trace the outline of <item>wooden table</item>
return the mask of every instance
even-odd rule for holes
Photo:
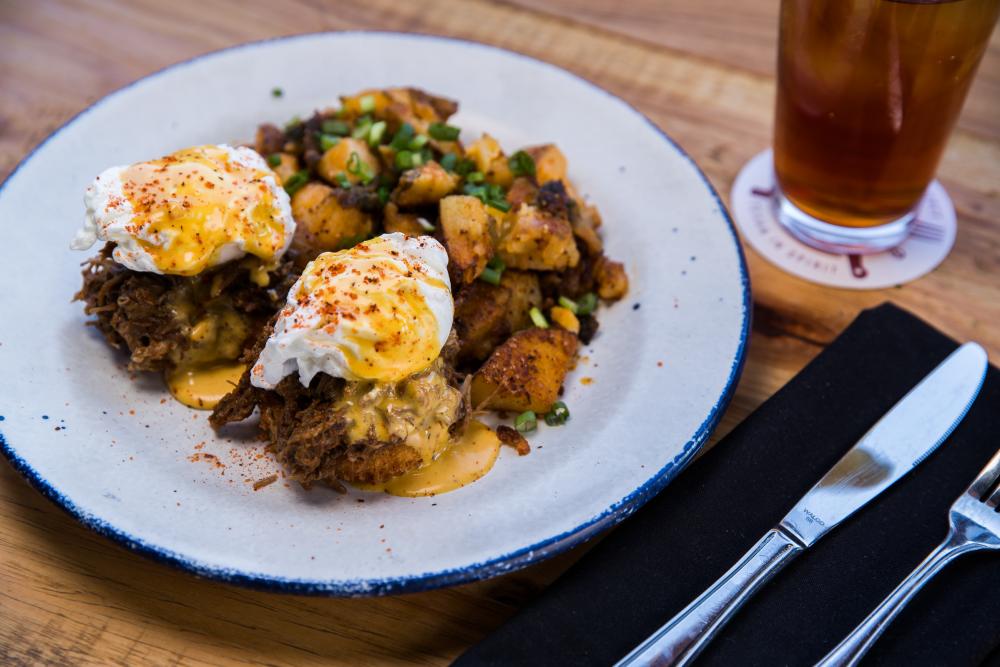
[[[66,2],[14,0],[0,4],[0,174],[5,176],[30,149],[78,111],[114,89],[173,62],[244,41],[308,31],[371,28],[445,34],[494,44],[548,60],[594,81],[631,102],[673,136],[696,159],[725,198],[741,165],[770,142],[777,0],[633,0],[614,4],[599,0],[439,0],[408,3],[395,0],[216,2],[209,0]],[[139,664],[445,663],[515,612],[522,602],[553,579],[579,555],[579,551],[494,580],[434,592],[371,600],[311,599],[256,592],[201,580],[138,557],[82,528],[27,486],[6,463],[0,465],[0,664],[132,663]],[[932,275],[900,288],[866,292],[827,289],[785,275],[748,251],[754,294],[754,330],[745,372],[717,438],[767,398],[837,335],[862,309],[891,298],[959,339],[978,339],[1000,360],[1000,69],[1000,33],[995,36],[939,173],[959,209],[959,234],[953,253]]]

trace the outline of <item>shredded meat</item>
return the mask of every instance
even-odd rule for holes
[[[86,315],[96,315],[95,325],[113,347],[126,350],[130,354],[129,369],[139,371],[160,371],[175,363],[190,343],[188,336],[193,323],[200,315],[199,308],[207,307],[208,301],[223,301],[248,324],[248,342],[279,306],[295,278],[290,263],[284,264],[271,274],[271,286],[265,290],[251,283],[248,270],[235,261],[194,277],[171,276],[130,270],[111,259],[114,244],[109,243],[93,258],[84,264],[82,287],[74,299],[84,302]],[[194,312],[182,312],[173,306],[182,298],[194,305]]]

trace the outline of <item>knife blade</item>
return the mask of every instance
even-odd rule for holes
[[[754,593],[792,559],[881,493],[931,454],[945,441],[969,410],[982,387],[988,363],[985,349],[971,341],[959,347],[904,396],[860,438],[857,442],[795,505],[776,527],[763,536],[744,556],[703,593],[620,661],[616,665],[687,665],[694,659],[718,631]]]

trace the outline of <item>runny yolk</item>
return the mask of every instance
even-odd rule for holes
[[[499,454],[500,442],[494,431],[479,421],[471,421],[464,430],[437,459],[425,466],[392,479],[380,485],[365,485],[358,487],[367,490],[381,490],[391,495],[410,497],[437,495],[458,489],[483,477],[493,466]]]
[[[274,174],[232,161],[227,152],[218,146],[198,146],[173,153],[163,158],[131,165],[121,173],[122,190],[132,207],[133,213],[128,229],[163,273],[189,276],[197,274],[215,263],[222,246],[240,241],[246,253],[257,256],[267,263],[273,263],[285,240],[284,221],[270,186]]]
[[[430,275],[420,264],[412,261],[378,238],[348,250],[320,255],[306,268],[297,297],[299,306],[317,312],[331,334],[339,330],[344,342],[337,345],[345,357],[348,368],[357,378],[387,382],[400,381],[428,367],[439,355],[440,345],[437,319],[421,290],[445,290],[450,300],[450,289],[443,281]],[[304,322],[299,323],[293,314],[288,326],[311,326]]]
[[[183,404],[196,409],[212,410],[224,396],[233,390],[245,369],[245,365],[238,362],[223,362],[209,365],[182,365],[174,368],[166,373],[166,381],[171,394]]]

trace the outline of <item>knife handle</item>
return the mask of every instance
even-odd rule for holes
[[[715,634],[755,591],[805,547],[781,530],[777,528],[769,531],[726,573],[684,609],[619,662],[617,666],[662,665],[687,665],[695,658]]]

